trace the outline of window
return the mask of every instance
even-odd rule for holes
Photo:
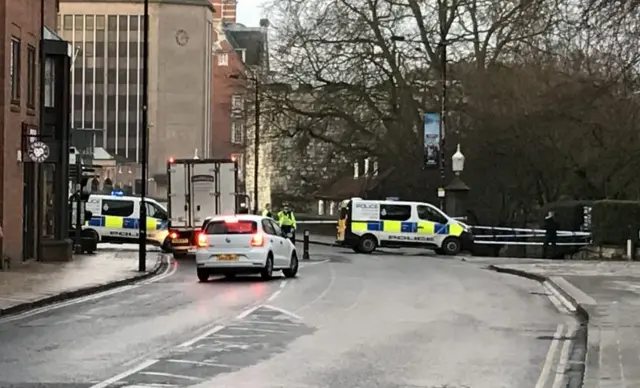
[[[267,219],[263,219],[261,223],[262,223],[262,227],[265,233],[269,234],[270,235],[276,235],[276,233],[274,229],[272,224]]]
[[[404,221],[408,220],[411,216],[411,206],[407,205],[380,205],[380,220],[400,221]]]
[[[244,138],[244,123],[240,121],[234,121],[233,123],[232,121],[231,138],[231,142],[234,144],[243,144]]]
[[[10,73],[11,87],[11,101],[14,103],[19,103],[20,99],[20,92],[21,84],[20,86],[21,76],[20,71],[21,67],[21,63],[20,56],[21,52],[20,47],[20,40],[12,36],[11,43]]]
[[[213,221],[207,224],[206,229],[206,234],[210,235],[241,234],[254,234],[257,230],[257,223],[253,221],[243,221],[232,222],[234,221]]]
[[[268,220],[269,222],[272,226],[275,233],[275,235],[282,236],[283,236],[283,233],[279,225],[273,220]]]
[[[418,217],[422,220],[424,220],[444,224],[445,224],[449,221],[445,217],[436,210],[428,206],[422,205],[418,205],[417,209],[418,213]]]
[[[134,202],[129,200],[102,200],[102,215],[109,216],[128,217],[132,215],[134,210]]]
[[[30,108],[35,108],[36,100],[36,49],[32,46],[28,46],[28,59],[27,57],[28,65],[28,83],[27,106]]]
[[[226,53],[222,53],[217,55],[218,63],[219,66],[228,66],[228,54]]]
[[[93,31],[94,29],[94,16],[90,15],[92,16],[87,15],[86,18],[86,30],[89,31]]]
[[[241,58],[242,62],[246,62],[246,49],[237,49],[235,50],[239,57]]]
[[[97,16],[96,19],[96,29],[101,31],[105,29],[105,17],[103,16]]]
[[[154,218],[162,220],[166,220],[169,218],[168,217],[165,211],[156,205],[157,204],[147,202],[145,205],[146,205],[146,212],[147,217]]]
[[[244,154],[238,153],[240,154],[232,154],[231,156],[232,160],[236,161],[237,162],[238,174],[238,178],[242,181],[244,181]]]
[[[242,110],[244,107],[244,103],[243,96],[239,95],[233,95],[232,98],[231,103],[233,111],[234,110]]]
[[[73,29],[73,16],[71,15],[65,15],[63,18],[63,29],[68,31]]]

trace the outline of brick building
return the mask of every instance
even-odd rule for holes
[[[41,8],[41,0],[0,0],[0,30],[2,35],[1,56],[5,59],[0,65],[1,82],[4,86],[4,93],[0,99],[0,119],[1,123],[0,148],[0,171],[2,175],[0,182],[0,219],[4,232],[2,243],[2,254],[16,260],[22,259],[25,251],[23,235],[34,236],[34,231],[38,229],[36,225],[39,194],[37,195],[38,170],[37,165],[22,163],[22,135],[24,128],[39,129],[39,54],[42,31]],[[55,29],[57,6],[57,0],[44,0],[44,24]],[[29,238],[31,257],[35,256],[36,238]],[[25,174],[28,178],[25,183]]]

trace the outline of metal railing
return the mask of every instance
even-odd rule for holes
[[[513,228],[507,227],[476,226],[469,226],[474,237],[474,244],[483,245],[543,245],[546,232],[544,229]],[[573,246],[577,247],[591,245],[591,233],[578,231],[557,231],[556,245],[561,246]]]

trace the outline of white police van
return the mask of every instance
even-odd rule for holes
[[[120,191],[113,191],[111,195],[91,194],[85,206],[85,210],[91,213],[91,219],[85,221],[83,227],[84,235],[94,234],[98,241],[104,243],[134,243],[138,241],[139,235],[140,209],[143,204],[140,197],[126,196]],[[168,248],[168,214],[166,208],[156,201],[150,198],[145,198],[148,243]]]

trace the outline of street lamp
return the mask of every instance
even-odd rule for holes
[[[254,214],[258,214],[259,209],[258,200],[258,184],[259,154],[260,132],[260,84],[260,80],[256,77],[241,76],[237,74],[231,74],[229,77],[236,80],[245,79],[254,82],[255,86],[255,96],[254,94],[255,102],[254,123],[255,127],[254,134]]]
[[[147,216],[145,200],[147,192],[148,141],[148,107],[149,99],[148,94],[149,68],[149,0],[144,0],[143,23],[144,23],[143,38],[142,63],[142,105],[141,130],[142,134],[141,139],[142,144],[141,146],[142,156],[140,164],[141,166],[141,190],[140,194],[141,200],[139,224],[139,271],[142,272],[146,271]]]
[[[457,144],[457,151],[453,154],[452,159],[452,169],[455,175],[458,176],[460,175],[464,168],[465,158],[461,151],[460,144]]]

